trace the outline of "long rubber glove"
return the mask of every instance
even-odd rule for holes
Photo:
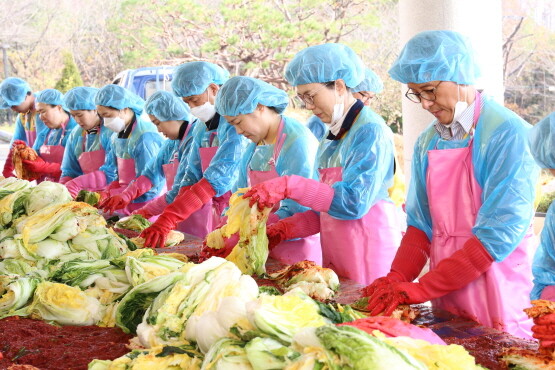
[[[129,184],[125,190],[119,194],[118,194],[106,199],[99,207],[103,209],[106,213],[113,213],[117,210],[125,208],[132,201],[145,193],[152,188],[152,182],[145,176],[139,176],[136,180]]]
[[[68,190],[73,197],[76,197],[80,190],[99,189],[105,187],[107,182],[105,172],[98,170],[90,173],[79,176],[66,182],[65,185]]]
[[[437,298],[464,287],[477,278],[489,268],[494,260],[476,237],[471,237],[462,248],[454,253],[449,257],[441,260],[435,269],[431,270],[419,279],[419,283],[403,282],[395,282],[378,288],[369,298],[368,308],[373,316],[384,312],[384,316],[389,316],[399,304],[407,304],[422,303]]]
[[[395,282],[411,282],[419,276],[429,257],[430,251],[430,242],[426,234],[421,230],[410,225],[401,241],[400,246],[393,261],[390,272],[386,276],[377,279],[362,290],[362,295],[369,297],[373,295],[377,288]]]
[[[137,210],[133,212],[133,214],[143,215],[142,216],[148,219],[154,216],[161,214],[168,205],[165,193],[163,195],[149,202],[144,206]],[[191,188],[191,184],[190,186],[181,187],[177,195],[180,196]]]
[[[555,313],[551,313],[534,319],[534,324],[535,324],[532,328],[532,336],[540,341],[540,347],[555,347]]]
[[[41,157],[37,157],[37,159],[33,160],[27,160],[23,159],[22,161],[23,165],[28,171],[42,174],[52,176],[50,177],[59,178],[61,175],[61,163],[49,162],[44,161]]]
[[[217,194],[208,181],[204,177],[202,179],[185,192],[175,198],[174,202],[169,205],[158,219],[149,227],[142,232],[139,236],[145,239],[145,246],[153,248],[164,247],[167,236],[170,231],[176,228],[176,224],[186,219],[193,213],[198,210]]]
[[[232,251],[237,244],[240,238],[238,231],[229,237],[230,238],[223,237],[224,242],[224,246],[219,249],[210,248],[206,243],[206,238],[203,242],[203,245],[201,249],[200,258],[200,262],[208,259],[213,256],[217,256],[222,258],[226,258]],[[278,216],[274,213],[271,213],[268,218],[267,223],[268,231],[270,226],[274,224],[280,220]],[[227,216],[224,216],[220,224],[217,228],[223,227],[227,222]],[[269,248],[272,249],[273,247],[270,241]],[[268,237],[270,238],[270,234],[267,232]]]
[[[72,180],[73,178],[69,176],[64,176],[60,178],[59,182],[60,184],[64,184],[64,185],[68,182]]]
[[[9,152],[4,165],[3,171],[2,175],[6,178],[11,177],[15,177],[15,175],[13,172],[14,168],[13,159],[13,145]]]
[[[282,242],[290,239],[307,237],[316,234],[320,232],[320,220],[319,216],[315,211],[310,210],[305,212],[295,214],[279,221],[268,227],[267,234],[269,241],[269,250],[273,250],[273,248]]]
[[[111,197],[111,192],[114,190],[118,189],[122,186],[121,185],[118,180],[115,180],[110,183],[106,189],[100,192],[100,199],[98,204],[102,204],[107,198]]]
[[[272,179],[261,183],[254,186],[244,194],[244,198],[251,198],[250,203],[252,207],[256,202],[261,210],[267,207],[272,207],[280,201],[287,198],[294,200],[300,204],[319,212],[328,212],[334,195],[334,189],[328,185],[315,180],[296,175],[289,175]]]

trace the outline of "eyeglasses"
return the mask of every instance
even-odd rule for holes
[[[305,105],[314,105],[314,98],[320,90],[321,90],[325,87],[327,87],[331,86],[335,84],[335,81],[331,81],[333,82],[329,82],[322,84],[320,88],[319,88],[310,95],[306,93],[304,94],[297,94],[296,97],[299,101]]]
[[[443,81],[440,81],[436,86],[431,89],[425,90],[424,90],[419,93],[409,92],[411,91],[410,87],[405,94],[406,97],[411,101],[415,103],[419,103],[423,100],[422,99],[433,102],[437,98],[435,93],[437,88]]]

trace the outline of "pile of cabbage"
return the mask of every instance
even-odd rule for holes
[[[461,346],[445,346],[405,337],[395,342],[383,336],[370,334],[351,326],[336,326],[336,324],[354,321],[362,316],[347,306],[325,304],[314,300],[298,288],[281,295],[258,286],[251,276],[242,274],[236,265],[218,256],[199,264],[186,263],[176,271],[156,277],[132,288],[121,300],[116,308],[115,323],[126,332],[138,335],[132,341],[136,349],[115,360],[94,360],[88,365],[91,370],[161,368],[206,369],[421,369],[435,368],[434,363],[458,364],[454,368],[467,369],[476,367],[474,360]],[[423,358],[430,357],[430,361],[422,361],[415,354]]]

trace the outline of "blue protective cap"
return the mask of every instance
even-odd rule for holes
[[[63,94],[58,90],[54,89],[46,89],[39,92],[36,97],[36,103],[41,103],[53,105],[60,105],[66,111],[68,111],[63,98]]]
[[[404,83],[424,83],[432,81],[449,81],[465,85],[472,85],[480,75],[480,71],[475,59],[475,55],[469,40],[458,32],[442,30],[421,32],[408,41],[389,71],[390,76],[397,81]]]
[[[68,109],[73,111],[78,110],[96,110],[95,97],[99,90],[99,88],[79,86],[81,87],[76,87],[68,91],[64,96],[64,101]]]
[[[223,116],[235,116],[252,113],[258,104],[269,107],[273,107],[280,114],[284,111],[288,104],[289,98],[286,92],[258,79],[250,77],[238,76],[230,79],[221,88],[216,97],[215,107],[217,112]]]
[[[372,92],[377,94],[383,92],[383,83],[379,76],[373,71],[369,68],[365,68],[365,77],[361,83],[351,90],[355,93],[363,91],[367,91]]]
[[[171,85],[175,94],[180,97],[185,97],[202,94],[212,82],[217,85],[222,85],[229,79],[229,72],[217,65],[212,63],[201,61],[189,62],[178,66],[173,74]]]
[[[555,169],[555,112],[553,112],[538,123],[532,128],[529,134],[529,139],[531,152],[537,162],[542,168]]]
[[[119,85],[110,84],[105,86],[99,90],[95,98],[95,104],[98,105],[114,108],[120,110],[127,108],[129,108],[133,110],[137,116],[141,116],[144,106],[144,100],[137,95]]]
[[[343,44],[330,43],[308,47],[297,53],[291,62],[286,66],[285,77],[292,86],[302,85],[312,83],[324,83],[334,81],[339,79],[343,79],[347,87],[353,88],[360,84],[364,77],[364,67],[358,55],[349,47]]]
[[[155,116],[160,122],[171,121],[181,121],[181,120],[189,122],[191,118],[190,110],[188,105],[175,95],[167,91],[156,91],[147,101],[145,107],[147,114]]]
[[[4,80],[0,85],[0,95],[2,99],[1,106],[4,109],[14,106],[20,105],[24,101],[26,97],[28,92],[31,92],[31,89],[28,83],[24,80],[20,78],[16,77],[11,77]]]

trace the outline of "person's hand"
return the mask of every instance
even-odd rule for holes
[[[250,188],[243,196],[245,198],[250,198],[249,206],[252,206],[257,203],[260,210],[273,207],[274,205],[287,197],[287,180],[285,176],[283,177],[278,177],[258,184]]]
[[[166,240],[168,234],[171,229],[168,229],[163,223],[159,223],[159,219],[149,227],[142,231],[140,235],[141,238],[144,238],[145,242],[144,241],[144,246],[150,248],[161,248],[165,247]]]
[[[106,200],[98,207],[103,209],[106,213],[112,214],[113,213],[117,210],[125,208],[130,202],[128,200],[123,194],[119,194],[106,199]]]
[[[206,243],[206,238],[203,242],[200,255],[200,261],[206,260],[214,256],[225,258],[231,253],[233,249],[237,244],[240,238],[239,233],[235,233],[228,238],[224,237],[224,246],[219,249],[209,247]]]
[[[383,312],[383,316],[390,316],[397,307],[402,304],[410,304],[426,302],[428,300],[427,293],[419,283],[395,282],[388,284],[383,284],[375,287],[373,294],[369,296],[367,309],[372,316],[378,315]]]
[[[385,287],[394,283],[395,281],[390,278],[391,277],[386,276],[385,277],[381,277],[375,280],[370,284],[361,290],[362,296],[365,297],[370,297],[379,289]]]
[[[43,168],[45,163],[47,163],[40,157],[38,157],[34,160],[32,160],[22,159],[22,163],[23,165],[28,171],[42,173],[42,168]]]
[[[551,313],[534,319],[534,324],[535,324],[532,328],[533,337],[539,340],[541,347],[555,347],[555,313]]]

